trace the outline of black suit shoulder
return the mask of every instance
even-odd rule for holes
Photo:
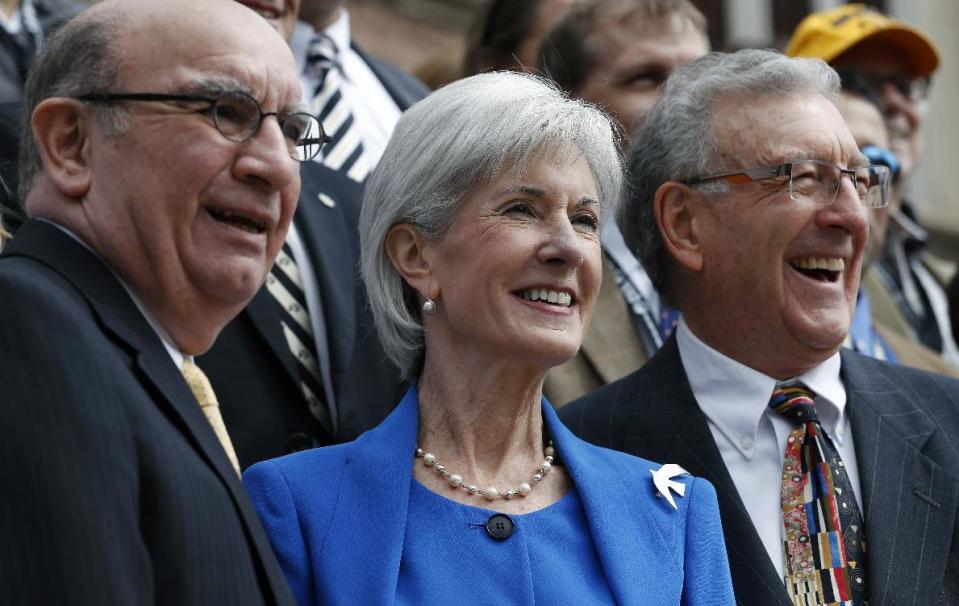
[[[430,92],[429,88],[418,79],[395,65],[371,54],[354,44],[353,48],[369,66],[403,112],[421,99],[427,96]]]

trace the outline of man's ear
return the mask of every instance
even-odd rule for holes
[[[52,97],[44,100],[37,105],[31,117],[31,125],[36,146],[43,162],[44,172],[65,195],[75,198],[82,198],[90,188],[91,176],[87,153],[89,129],[90,113],[81,102],[71,99],[59,97]]]
[[[698,212],[703,210],[702,205],[697,204],[697,194],[686,184],[670,181],[661,185],[657,190],[653,200],[656,219],[664,244],[670,255],[682,266],[690,271],[697,272],[701,270],[703,265],[703,256],[696,227]]]
[[[430,260],[432,255],[430,254],[427,240],[416,226],[406,223],[400,223],[391,227],[387,234],[385,243],[386,251],[392,264],[408,284],[424,297],[438,298],[439,294]]]

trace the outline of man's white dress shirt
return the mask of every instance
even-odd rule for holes
[[[787,437],[796,426],[767,406],[779,381],[741,364],[708,346],[692,333],[684,319],[680,319],[677,330],[677,340],[681,359],[695,398],[708,420],[709,427],[725,464],[749,515],[780,577],[784,571],[780,498],[781,477]],[[795,378],[816,394],[816,409],[820,422],[838,450],[847,471],[861,511],[862,507],[858,468],[846,405],[847,397],[840,375],[841,358],[838,352],[817,367]]]

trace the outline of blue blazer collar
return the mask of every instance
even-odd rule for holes
[[[344,593],[352,603],[391,603],[395,597],[405,532],[419,413],[417,389],[414,385],[387,419],[376,428],[359,437],[347,458],[341,482],[334,519],[351,520],[348,528],[339,527],[328,536],[325,553],[349,554],[356,557],[328,557],[322,564],[331,579],[354,579],[355,585]],[[676,552],[675,537],[666,532],[653,509],[669,507],[655,497],[649,473],[642,468],[636,478],[637,466],[624,470],[624,455],[593,446],[574,436],[559,420],[551,405],[543,398],[543,417],[561,459],[572,479],[585,510],[591,534],[612,591],[619,603],[635,603],[641,600],[633,581],[640,566],[650,578],[659,578],[663,584],[677,583],[677,594],[682,583],[682,565],[667,555]],[[662,558],[642,558],[650,549],[663,554]],[[660,570],[650,571],[651,559]],[[356,512],[377,512],[373,515],[356,515]],[[674,528],[682,528],[685,524],[675,523]]]

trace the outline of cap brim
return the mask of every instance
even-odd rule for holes
[[[894,46],[899,49],[908,57],[914,74],[918,76],[929,76],[936,70],[939,64],[938,54],[929,39],[919,32],[902,26],[891,26],[883,29],[878,29],[872,33],[858,40],[852,42],[838,52],[830,62],[841,57],[846,52],[854,47],[867,42],[872,43],[880,42]]]

